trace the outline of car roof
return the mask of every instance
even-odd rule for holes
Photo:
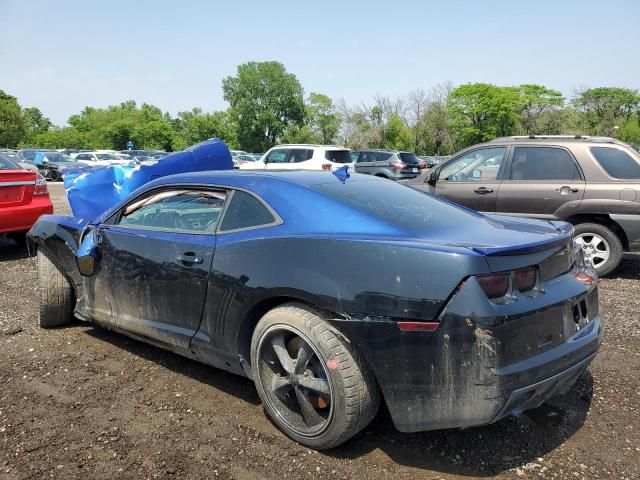
[[[284,148],[299,147],[303,147],[324,148],[338,149],[345,150],[350,150],[346,147],[337,145],[331,145],[309,144],[281,144],[273,147],[271,148],[274,149],[284,147]]]
[[[574,135],[530,135],[526,136],[516,136],[500,137],[485,143],[488,144],[505,144],[518,143],[535,144],[552,143],[556,144],[561,143],[602,143],[615,144],[627,146],[628,144],[612,137],[598,136]]]
[[[331,172],[325,171],[299,170],[275,170],[263,171],[241,170],[213,170],[202,172],[184,173],[162,177],[147,184],[150,187],[177,184],[194,184],[227,185],[254,190],[250,186],[256,182],[265,183],[289,183],[304,187],[323,184],[341,182],[339,178]],[[350,173],[349,182],[378,181],[385,181],[385,179],[369,175]]]

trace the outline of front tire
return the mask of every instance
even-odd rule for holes
[[[50,328],[65,325],[71,322],[75,298],[73,289],[67,278],[63,274],[60,267],[49,257],[46,247],[40,246],[37,251],[37,262],[39,305],[39,326],[43,328]]]
[[[591,262],[599,275],[604,276],[610,273],[618,266],[622,259],[623,253],[623,249],[622,244],[618,236],[610,229],[600,224],[594,223],[582,223],[575,226],[574,231],[574,238],[577,244],[582,248],[585,255]]]
[[[286,435],[305,446],[319,450],[333,448],[345,442],[369,424],[378,410],[380,395],[377,385],[364,359],[357,349],[345,340],[339,332],[312,310],[304,305],[291,303],[272,309],[260,320],[253,334],[251,349],[252,371],[257,390],[267,414]]]

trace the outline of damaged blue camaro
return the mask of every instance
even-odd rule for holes
[[[165,176],[147,182],[92,219],[47,214],[30,231],[38,249],[41,327],[64,325],[74,316],[254,380],[268,415],[283,432],[300,443],[319,450],[334,447],[351,438],[373,419],[381,402],[385,403],[397,428],[406,432],[487,424],[538,405],[568,390],[595,356],[601,341],[602,327],[595,273],[572,242],[572,227],[566,223],[482,215],[387,180],[365,175],[335,175],[329,172],[295,172],[205,171]]]

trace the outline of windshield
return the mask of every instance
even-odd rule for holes
[[[12,170],[17,169],[21,169],[21,167],[16,163],[11,160],[6,156],[5,155],[0,153],[0,169],[5,169],[3,170],[10,169]]]
[[[68,156],[63,154],[55,153],[47,153],[45,156],[46,159],[51,162],[75,162],[75,160]]]
[[[406,152],[400,152],[399,155],[400,159],[406,164],[412,165],[416,165],[420,163],[418,158],[415,154]]]
[[[98,153],[96,155],[99,160],[119,160],[119,159],[116,155],[108,153]]]
[[[325,158],[330,161],[337,163],[341,163],[343,164],[348,163],[352,163],[353,161],[351,157],[350,150],[329,150],[325,152]]]

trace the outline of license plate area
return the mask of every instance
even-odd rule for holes
[[[24,186],[6,186],[4,187],[0,185],[0,204],[9,203],[15,203],[23,201],[24,190]]]

